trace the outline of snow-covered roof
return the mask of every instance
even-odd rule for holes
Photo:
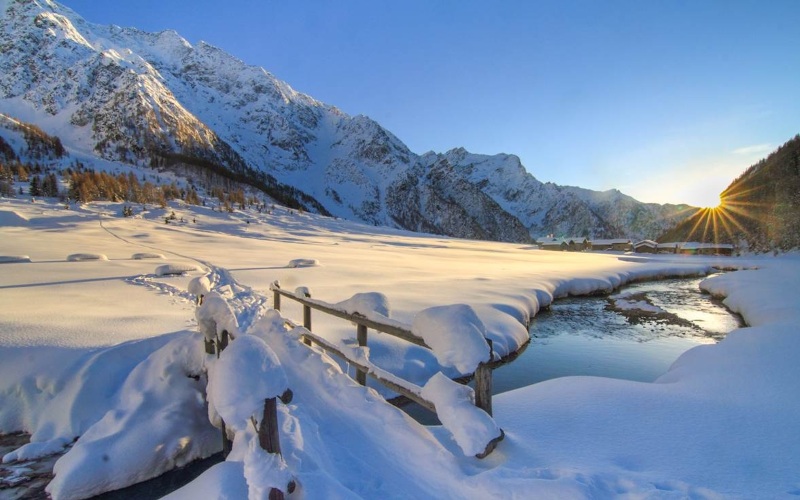
[[[590,240],[591,245],[604,245],[625,244],[630,244],[632,240],[628,239],[624,239],[620,238],[621,239],[598,239]]]

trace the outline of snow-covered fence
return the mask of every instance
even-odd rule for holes
[[[204,335],[206,354],[217,355],[208,374],[208,392],[209,406],[213,406],[219,417],[222,439],[223,455],[227,456],[231,452],[233,443],[230,439],[226,421],[234,434],[242,433],[249,421],[256,428],[259,447],[276,459],[262,458],[263,452],[252,451],[245,456],[245,469],[259,471],[266,468],[268,477],[247,478],[250,489],[269,490],[268,499],[280,500],[284,499],[284,490],[291,494],[295,488],[295,481],[280,479],[286,476],[285,464],[282,460],[279,436],[279,425],[277,413],[277,400],[289,405],[293,397],[292,391],[288,388],[285,374],[276,356],[262,340],[252,335],[247,335],[234,342],[238,335],[238,323],[228,304],[217,292],[207,292],[195,311],[200,332]],[[255,413],[260,413],[260,422],[256,422]],[[258,462],[248,466],[248,460]],[[234,348],[226,349],[231,344]]]
[[[273,304],[276,311],[281,309],[281,297],[286,297],[301,304],[303,308],[303,342],[308,345],[314,343],[341,358],[356,368],[356,382],[365,386],[367,374],[391,390],[437,414],[444,423],[460,403],[451,397],[438,397],[446,392],[459,392],[446,389],[444,384],[439,383],[437,388],[421,388],[374,365],[363,355],[349,355],[332,343],[311,332],[311,309],[356,323],[356,337],[359,348],[367,347],[369,328],[431,350],[441,359],[442,352],[467,351],[453,366],[474,368],[474,408],[478,413],[472,412],[473,428],[480,427],[484,437],[467,436],[463,441],[470,441],[461,449],[482,459],[488,456],[505,436],[492,419],[492,374],[490,363],[492,356],[491,340],[485,338],[484,332],[473,327],[475,322],[480,323],[469,306],[454,306],[462,317],[465,312],[473,314],[474,321],[456,321],[451,325],[457,333],[465,333],[465,327],[474,329],[458,339],[458,345],[453,345],[453,336],[439,342],[451,343],[443,348],[439,345],[432,347],[426,339],[414,332],[418,327],[408,328],[405,324],[391,320],[383,315],[368,315],[343,309],[335,305],[312,299],[307,288],[301,287],[292,292],[282,289],[277,281],[269,287],[273,293]],[[431,316],[451,319],[447,314],[453,311],[453,307],[444,307],[432,312]],[[436,319],[423,315],[422,328],[435,323]],[[463,416],[467,414],[462,405],[457,411]],[[472,341],[465,346],[462,341],[471,337]],[[480,442],[479,449],[475,448],[474,442]],[[462,395],[472,391],[466,387]]]

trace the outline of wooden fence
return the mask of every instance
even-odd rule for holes
[[[365,386],[367,374],[388,388],[427,409],[432,412],[436,413],[435,405],[421,396],[412,383],[391,374],[370,363],[367,364],[348,355],[329,341],[311,332],[312,322],[311,313],[312,309],[355,323],[357,344],[362,348],[368,345],[368,328],[384,333],[425,348],[431,349],[424,340],[399,323],[389,321],[385,322],[377,321],[358,313],[348,313],[323,302],[313,300],[307,292],[300,295],[282,289],[276,281],[269,287],[273,294],[273,303],[276,310],[281,309],[281,297],[285,297],[301,304],[303,309],[303,327],[307,330],[303,334],[303,341],[308,345],[314,343],[339,357],[356,368],[356,382]],[[492,416],[492,372],[490,363],[480,363],[474,372],[475,388],[475,405]],[[488,444],[486,450],[477,456],[481,458],[488,456],[502,438],[502,435]],[[465,384],[469,377],[457,380]],[[491,339],[486,339],[491,351]]]
[[[277,398],[285,404],[289,404],[293,397],[292,391],[288,388],[279,398],[274,397],[265,399],[262,412],[262,417],[257,427],[258,436],[260,447],[269,453],[281,455],[281,451],[279,439],[279,426],[277,414]],[[227,330],[222,330],[221,334],[217,335],[213,340],[205,339],[205,353],[212,355],[216,354],[218,359],[222,352],[234,338]],[[220,417],[221,425],[222,447],[223,456],[227,457],[232,448],[232,443],[228,437],[225,423]],[[269,494],[269,500],[284,500],[284,493],[281,489],[272,488]],[[291,493],[296,489],[295,481],[291,481],[286,488],[286,492]]]

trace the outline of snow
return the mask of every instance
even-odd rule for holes
[[[209,378],[208,391],[209,402],[229,426],[235,431],[245,430],[252,417],[261,418],[265,399],[280,396],[288,387],[286,377],[276,356],[263,340],[250,334],[236,339],[223,351],[213,369],[213,376]]]
[[[208,275],[205,275],[193,278],[189,283],[187,287],[187,291],[192,294],[199,298],[207,294],[211,291],[212,287],[210,280]]]
[[[210,469],[171,498],[243,498],[296,479],[298,496],[313,498],[435,497],[604,498],[788,498],[798,494],[800,389],[800,335],[800,255],[722,258],[672,255],[632,256],[546,252],[517,245],[426,236],[286,211],[218,213],[202,207],[170,206],[199,221],[192,225],[163,224],[163,209],[146,209],[137,218],[97,217],[120,212],[121,204],[97,203],[67,211],[54,202],[1,199],[0,212],[15,212],[27,223],[0,225],[0,255],[30,255],[30,262],[3,264],[0,280],[0,432],[28,431],[32,444],[7,454],[5,461],[34,457],[65,448],[48,491],[57,498],[74,498],[124,486],[221,449],[219,430],[211,424],[205,398],[207,378],[217,377],[236,394],[276,393],[261,386],[275,381],[221,374],[226,363],[260,371],[259,359],[282,371],[295,400],[277,404],[282,457],[264,455],[254,444],[254,428],[241,422],[257,403],[233,403],[234,448],[227,461]],[[632,281],[670,276],[705,275],[713,265],[747,269],[705,279],[700,287],[720,297],[749,323],[718,343],[687,350],[654,384],[593,377],[561,377],[493,397],[493,419],[506,437],[485,460],[471,456],[481,441],[470,427],[477,422],[467,390],[444,379],[490,358],[484,335],[492,341],[496,356],[511,352],[527,340],[526,322],[560,296],[610,291]],[[339,364],[318,349],[306,347],[285,320],[302,318],[302,306],[286,299],[280,313],[271,309],[269,285],[278,279],[288,291],[304,287],[318,300],[376,314],[382,303],[394,321],[413,325],[435,352],[370,332],[366,358],[382,369],[418,384],[439,408],[443,426],[422,426],[383,400],[374,389],[356,384]],[[194,276],[153,276],[153,262],[131,259],[135,251],[174,255],[202,267],[211,287],[203,307],[197,308],[188,287]],[[342,347],[355,337],[354,325],[314,312],[313,332]],[[205,354],[199,329],[216,336],[225,324],[236,336],[220,358]],[[107,262],[75,265],[63,257],[90,249],[108,256]],[[284,265],[310,249],[326,265],[299,269]],[[262,358],[234,349],[255,342]],[[480,432],[492,435],[488,420]],[[245,217],[254,221],[243,231]]]
[[[270,491],[274,488],[286,491],[292,479],[286,464],[282,459],[280,455],[268,453],[260,447],[256,439],[251,439],[244,460],[244,475],[248,485],[248,498],[254,500],[268,500]]]
[[[474,456],[483,453],[490,441],[499,437],[502,433],[494,420],[485,412],[474,405],[474,391],[468,386],[458,384],[440,372],[432,377],[421,391],[421,396],[435,404],[437,415],[444,426],[452,435],[465,455]]]
[[[356,293],[350,298],[336,304],[337,308],[345,311],[350,314],[358,313],[369,318],[376,318],[376,314],[385,318],[389,318],[391,314],[391,309],[388,297],[381,293],[373,292]]]
[[[486,329],[484,325],[478,317],[473,308],[464,304],[441,306],[426,309],[417,314],[412,325],[412,331],[423,339],[431,347],[442,366],[453,367],[461,374],[469,374],[475,371],[479,363],[491,361],[491,349],[485,339]]]
[[[198,328],[207,340],[213,340],[226,331],[235,337],[239,332],[239,327],[237,319],[226,300],[218,292],[210,292],[205,295],[203,302],[196,310],[196,316]]]
[[[656,313],[666,313],[665,310],[648,302],[645,300],[635,300],[631,299],[632,293],[622,292],[624,293],[614,294],[608,297],[614,302],[614,307],[620,310],[632,311],[635,310]]]
[[[181,335],[154,352],[132,370],[119,389],[118,404],[110,409],[95,423],[84,432],[68,453],[56,462],[54,470],[56,476],[46,489],[54,499],[85,497],[139,482],[156,476],[165,471],[211,455],[217,448],[219,435],[205,417],[203,397],[203,383],[191,377],[200,375],[202,367],[202,348],[192,335]]]

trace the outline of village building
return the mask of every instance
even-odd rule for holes
[[[669,242],[665,243],[659,243],[657,247],[657,253],[662,254],[667,253],[672,254],[676,254],[683,243],[679,242]]]
[[[590,248],[590,243],[588,239],[584,237],[564,238],[556,238],[547,236],[549,237],[538,238],[536,242],[540,249],[556,251],[583,251]]]
[[[659,243],[652,240],[642,240],[633,245],[635,253],[647,253],[654,254],[658,252]]]
[[[625,252],[634,250],[634,247],[630,239],[597,239],[590,242],[592,252],[593,251],[620,251]]]
[[[734,247],[730,244],[713,243],[686,242],[681,245],[677,253],[688,255],[722,255],[729,256],[733,254]]]

